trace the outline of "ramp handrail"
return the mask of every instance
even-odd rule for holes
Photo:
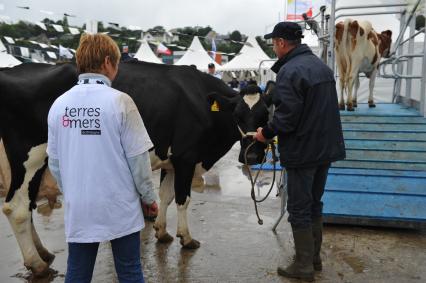
[[[402,29],[399,34],[397,39],[395,42],[394,48],[391,52],[390,54],[393,55],[402,44],[401,43],[402,40],[404,36],[406,30],[413,16],[419,5],[422,0],[417,0],[417,2],[414,6],[412,10],[410,11],[408,19],[405,22]]]
[[[397,65],[401,60],[401,58],[417,58],[415,57],[423,58],[424,55],[422,53],[419,53],[415,54],[405,54],[397,56],[395,58],[392,62],[392,70],[395,77],[395,78],[412,79],[421,79],[424,78],[420,75],[418,76],[410,75],[404,75],[400,73],[396,70],[397,66]]]

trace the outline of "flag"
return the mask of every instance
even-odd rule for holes
[[[164,44],[160,43],[159,44],[157,47],[157,54],[171,55],[172,54],[171,50],[167,48]]]
[[[64,57],[68,59],[72,59],[73,57],[73,55],[68,48],[64,47],[61,45],[59,45],[59,55],[60,57]]]
[[[287,20],[303,20],[302,13],[306,13],[308,17],[312,17],[312,0],[287,0]]]

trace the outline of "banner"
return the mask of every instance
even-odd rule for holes
[[[312,17],[312,0],[287,0],[287,20],[303,20],[303,15],[301,14],[306,13],[308,17]]]

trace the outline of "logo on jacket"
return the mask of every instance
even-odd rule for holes
[[[62,125],[64,128],[77,129],[81,129],[81,135],[101,135],[101,124],[100,120],[101,108],[83,107],[73,108],[65,107],[65,113],[62,117]]]

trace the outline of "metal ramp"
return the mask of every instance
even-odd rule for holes
[[[378,104],[376,109],[369,109],[367,104],[360,104],[355,112],[341,112],[341,117],[344,133],[347,156],[346,160],[334,163],[330,170],[323,199],[324,205],[324,220],[328,223],[334,223],[364,225],[413,228],[426,228],[426,120],[415,110],[396,104]],[[270,164],[265,164],[262,169],[273,169]]]

